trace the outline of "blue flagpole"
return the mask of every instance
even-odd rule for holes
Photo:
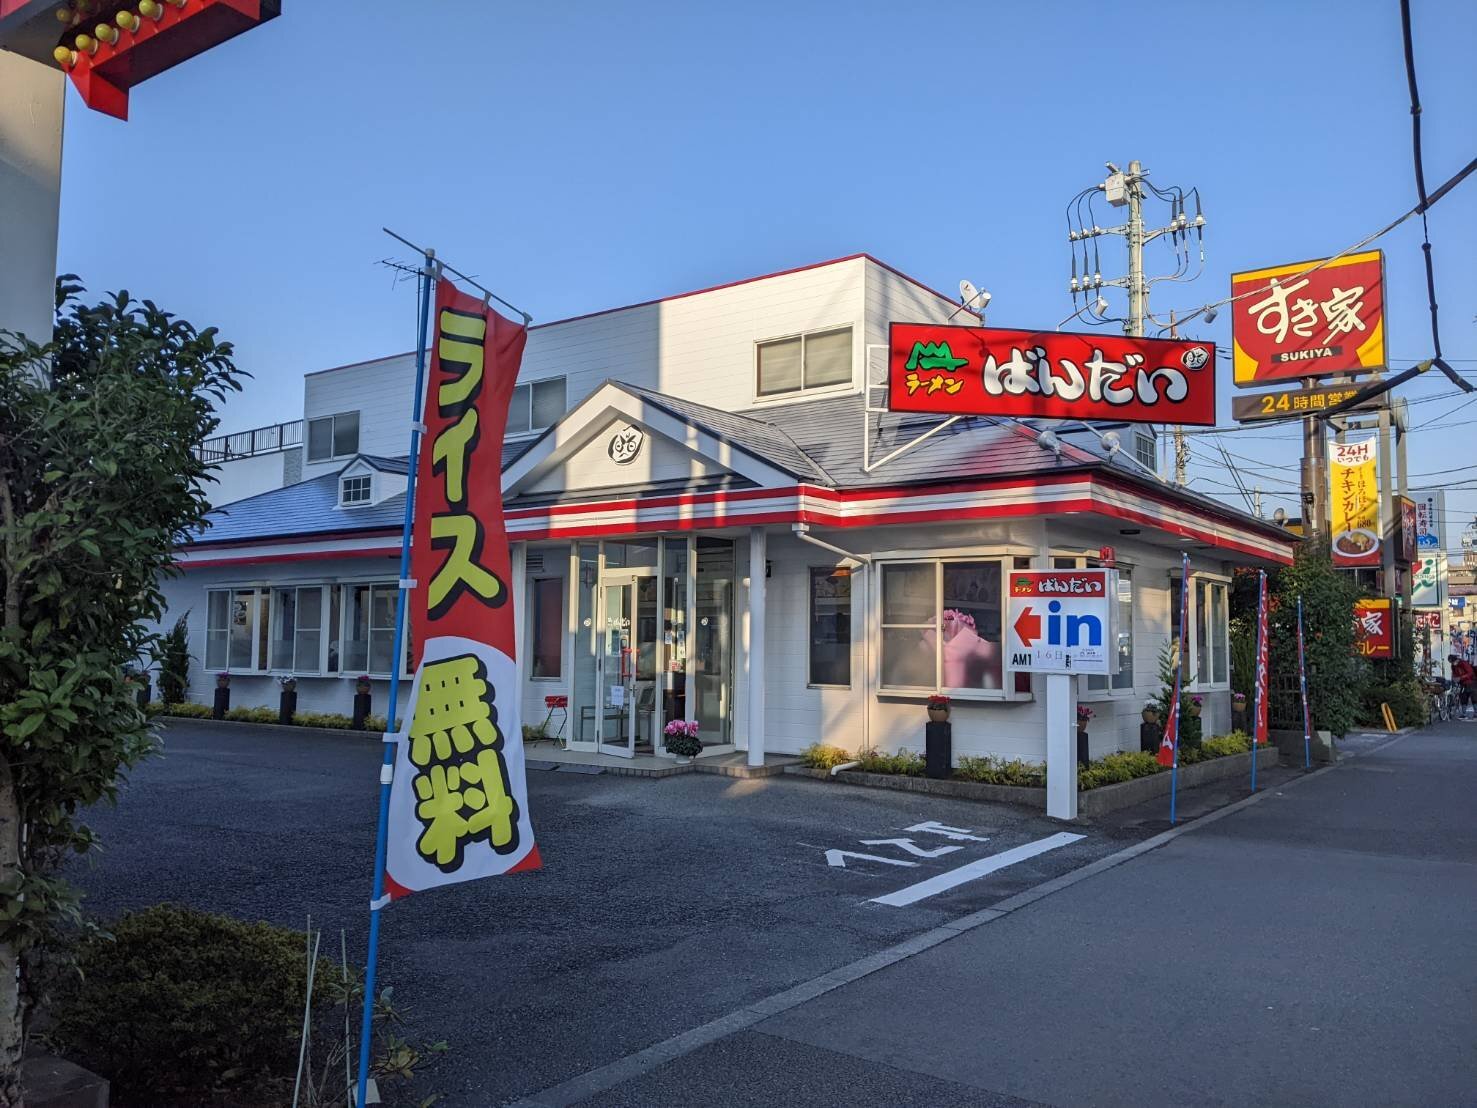
[[[1178,630],[1177,655],[1176,659],[1173,710],[1176,729],[1172,749],[1170,824],[1176,824],[1178,752],[1183,728],[1183,716],[1181,702],[1182,674],[1185,651],[1185,629],[1188,592],[1189,559],[1187,553],[1182,554],[1181,609]]]
[[[427,249],[420,282],[415,385],[407,474],[407,486],[403,524],[398,593],[391,659],[392,668],[386,721],[389,732],[396,732],[399,680],[394,672],[403,662],[412,530],[425,379],[431,292],[436,276],[433,250]],[[384,888],[391,786],[397,745],[386,738],[381,772],[374,873],[359,1050],[356,1106],[364,1106],[369,1074],[380,918],[386,900]]]
[[[1263,569],[1259,574],[1259,594],[1257,616],[1256,652],[1253,675],[1254,685],[1252,724],[1251,792],[1255,792],[1257,788],[1258,736],[1262,695],[1262,664],[1265,633],[1263,615],[1266,603],[1266,573]]]
[[[1297,621],[1300,685],[1304,723],[1305,755],[1305,769],[1311,768],[1310,747],[1310,719],[1307,689],[1305,643],[1303,621],[1303,603],[1301,595],[1298,595]]]

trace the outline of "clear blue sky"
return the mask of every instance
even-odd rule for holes
[[[60,264],[99,291],[127,287],[231,338],[253,380],[223,413],[228,431],[295,417],[304,372],[410,348],[414,295],[375,262],[404,252],[379,232],[385,224],[421,241],[544,321],[864,250],[946,291],[965,276],[994,292],[989,321],[1000,326],[1052,326],[1070,311],[1064,204],[1113,162],[1139,157],[1160,185],[1200,186],[1209,218],[1206,274],[1195,284],[1157,286],[1151,310],[1190,309],[1228,294],[1229,272],[1337,252],[1415,202],[1397,0],[1221,3],[964,3],[494,4],[469,0],[285,0],[283,17],[137,89],[127,125],[87,111],[69,91]],[[1414,0],[1428,182],[1438,184],[1477,153],[1473,117],[1477,7],[1468,0]],[[1477,379],[1477,178],[1432,211],[1446,353]],[[1391,363],[1406,364],[1430,353],[1418,222],[1385,238]],[[1461,425],[1412,434],[1411,470],[1430,474],[1473,463],[1473,439]],[[1240,457],[1294,467],[1298,431],[1283,427],[1220,437]],[[1195,487],[1234,500],[1208,438],[1196,439]],[[1477,405],[1450,417],[1458,399],[1415,404],[1416,423],[1467,424]],[[1296,469],[1266,467],[1258,479],[1270,492],[1296,482]],[[1453,391],[1434,375],[1405,390],[1413,401]],[[1450,496],[1458,525],[1477,511],[1477,491]],[[1199,332],[1229,344],[1227,315]],[[1472,469],[1415,483],[1473,482]],[[1121,242],[1109,239],[1113,272],[1122,272]]]

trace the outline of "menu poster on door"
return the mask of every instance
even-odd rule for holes
[[[501,498],[501,452],[510,400],[527,337],[526,327],[509,321],[443,279],[438,282],[433,323],[433,348],[423,415],[425,430],[416,465],[416,496],[408,602],[412,645],[419,655],[408,705],[393,740],[397,745],[391,788],[385,886],[391,896],[512,871],[537,868],[541,864],[529,816],[520,717],[510,557]]]

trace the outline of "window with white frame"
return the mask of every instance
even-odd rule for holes
[[[370,504],[372,496],[372,475],[363,475],[344,477],[340,483],[340,502],[343,507]]]
[[[360,414],[356,411],[312,419],[308,421],[307,434],[307,460],[311,462],[324,461],[351,456],[359,452]]]
[[[1152,472],[1157,472],[1157,459],[1156,440],[1153,432],[1140,429],[1134,433],[1134,448],[1136,460],[1143,466]]]
[[[1192,575],[1190,585],[1190,611],[1184,620],[1185,640],[1181,645],[1183,670],[1190,687],[1200,689],[1224,688],[1229,685],[1230,662],[1229,656],[1228,586],[1224,581]],[[1171,579],[1171,636],[1178,636],[1181,616],[1181,578],[1177,572]]]
[[[323,585],[274,589],[272,596],[271,612],[270,669],[298,674],[317,674],[324,668],[321,656],[324,637],[324,622],[325,610]]]
[[[269,589],[244,588],[208,591],[205,663],[206,668],[216,672],[266,670],[268,665],[267,622],[269,611]]]
[[[786,337],[757,344],[757,373],[756,394],[762,398],[771,397],[848,384],[852,381],[852,328],[839,328]]]
[[[964,696],[1003,689],[1001,635],[1003,559],[958,558],[881,564],[881,688],[885,691],[929,692],[940,690]]]
[[[388,676],[391,669],[397,595],[397,586],[393,583],[348,585],[344,587],[344,669],[376,676]]]
[[[566,377],[558,376],[516,385],[511,398],[507,426],[507,434],[513,435],[544,430],[558,421],[566,412],[567,396]]]
[[[850,687],[851,636],[851,570],[846,567],[811,567],[810,575],[809,685]]]

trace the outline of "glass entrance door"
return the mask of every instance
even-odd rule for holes
[[[596,727],[600,752],[629,758],[634,757],[637,734],[636,707],[636,676],[638,649],[636,641],[635,577],[627,576],[619,578],[605,578],[601,588],[601,630],[597,655],[597,684]]]

